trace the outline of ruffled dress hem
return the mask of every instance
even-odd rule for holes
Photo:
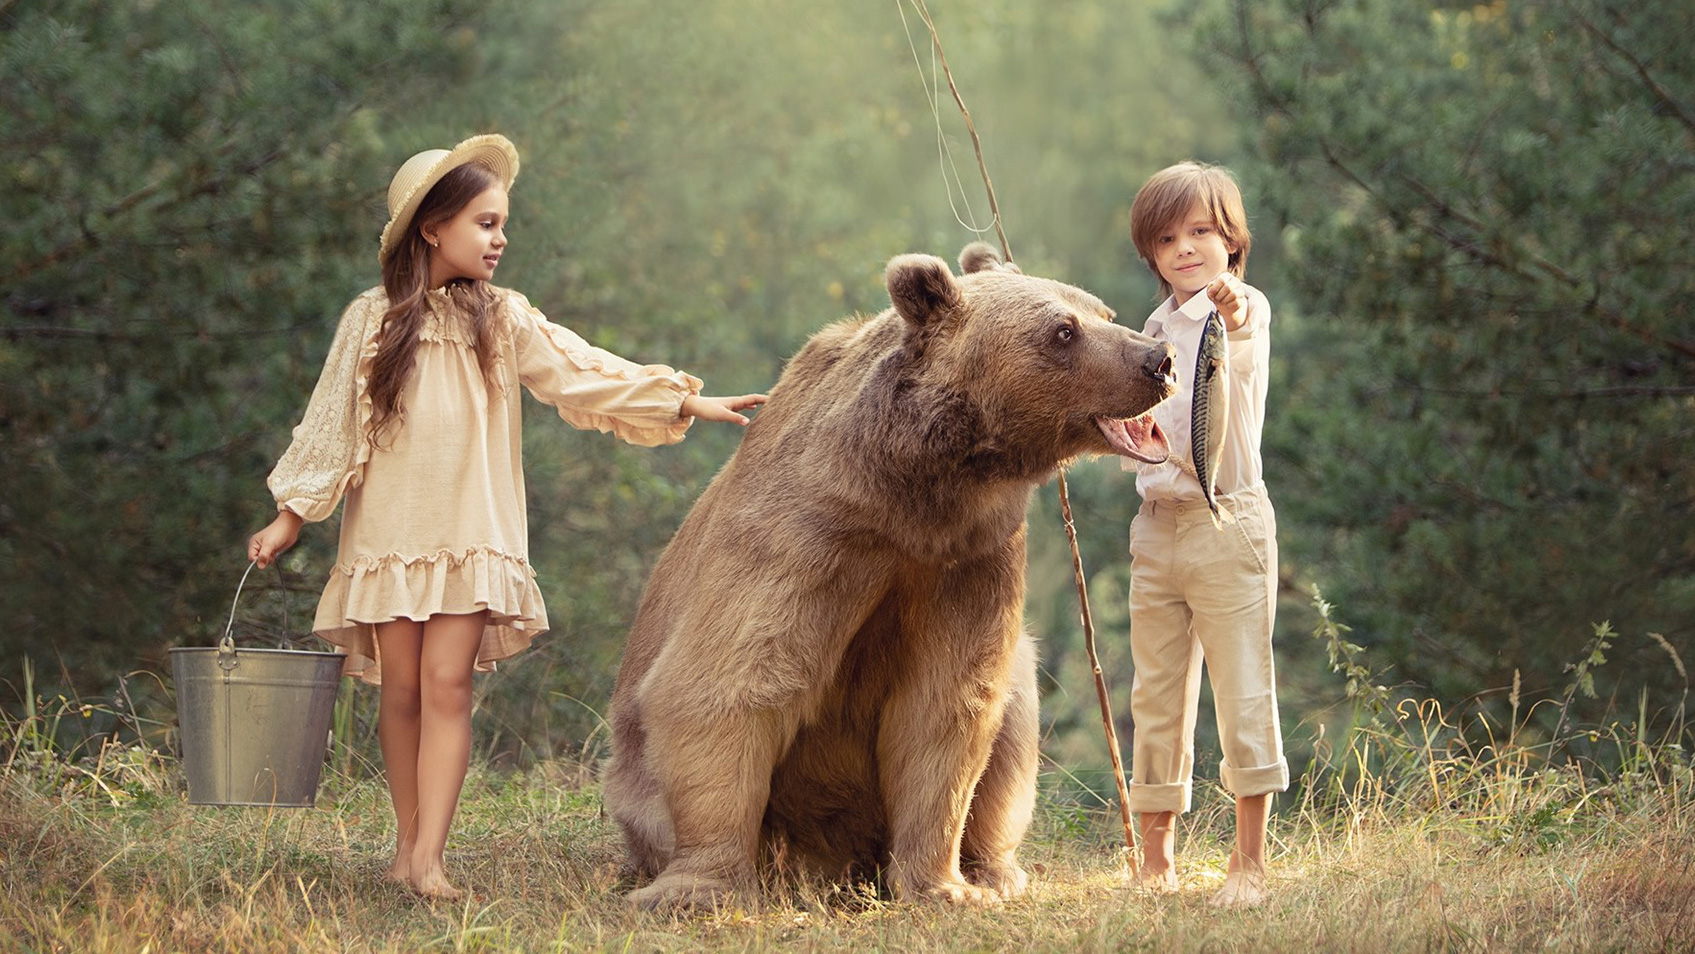
[[[489,614],[474,667],[480,672],[495,671],[495,663],[524,651],[549,628],[544,604],[527,559],[482,546],[461,552],[442,551],[410,558],[394,555],[361,558],[334,566],[320,600],[313,626],[314,634],[348,653],[342,672],[373,685],[381,684],[381,665],[374,625],[398,619],[425,620],[436,614],[469,614],[487,610]]]

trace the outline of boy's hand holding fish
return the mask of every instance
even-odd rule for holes
[[[1204,291],[1207,298],[1212,302],[1225,326],[1226,332],[1233,332],[1241,328],[1247,320],[1249,313],[1247,296],[1245,286],[1241,280],[1227,272],[1221,274],[1206,286]]]

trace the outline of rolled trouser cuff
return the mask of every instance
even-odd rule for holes
[[[1220,773],[1222,786],[1236,797],[1241,798],[1287,791],[1290,784],[1289,770],[1286,760],[1280,760],[1274,764],[1249,768],[1238,768],[1225,764],[1221,765]]]
[[[1128,787],[1128,806],[1135,813],[1186,812],[1191,808],[1192,794],[1192,782],[1182,782],[1157,784],[1139,783],[1132,781]]]

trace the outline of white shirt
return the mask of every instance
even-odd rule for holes
[[[1269,368],[1270,308],[1268,299],[1257,289],[1247,285],[1248,317],[1242,327],[1227,334],[1228,365],[1226,430],[1215,487],[1217,495],[1236,493],[1263,485],[1263,467],[1260,448],[1265,413]],[[1173,296],[1156,308],[1143,327],[1144,334],[1171,343],[1175,351],[1173,362],[1178,378],[1176,393],[1153,410],[1154,418],[1167,437],[1172,459],[1165,464],[1149,465],[1123,458],[1123,469],[1137,471],[1137,492],[1143,500],[1203,500],[1203,491],[1196,477],[1175,462],[1190,459],[1192,402],[1197,351],[1205,319],[1213,307],[1204,292],[1195,294],[1179,309]]]

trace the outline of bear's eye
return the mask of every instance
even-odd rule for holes
[[[1056,340],[1062,343],[1068,343],[1072,341],[1076,333],[1074,329],[1068,325],[1059,327],[1055,334]]]

